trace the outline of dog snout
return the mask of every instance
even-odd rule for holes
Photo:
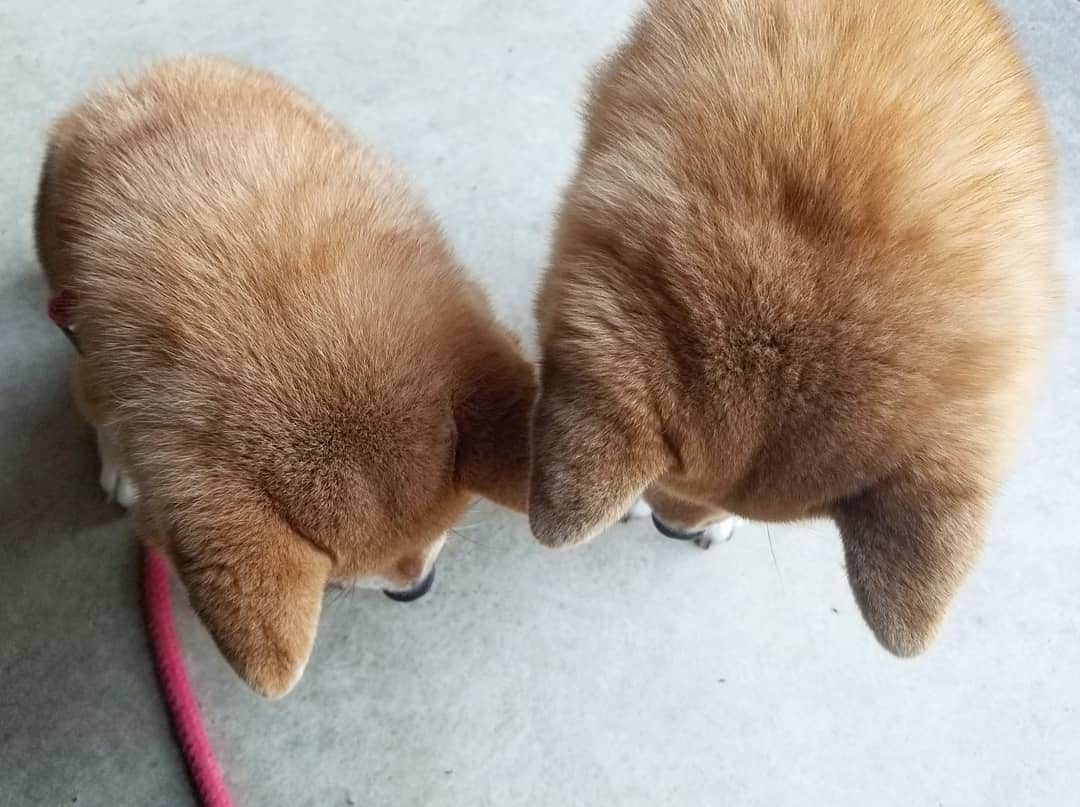
[[[687,531],[677,529],[666,524],[662,521],[653,512],[652,519],[655,528],[664,536],[678,540],[692,540],[700,538],[705,534],[705,530]]]
[[[431,589],[435,575],[434,566],[419,582],[408,588],[402,589],[384,589],[384,594],[391,599],[398,602],[411,602],[416,600],[423,596]]]

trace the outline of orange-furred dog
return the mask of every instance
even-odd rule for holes
[[[661,525],[685,533],[731,513],[769,521],[828,515],[839,525],[854,595],[880,643],[896,654],[913,655],[926,648],[981,547],[991,497],[1002,476],[1033,389],[1055,311],[1052,155],[1043,115],[1003,18],[984,0],[655,0],[594,81],[581,160],[562,207],[551,264],[537,304],[542,355],[541,389],[534,417],[530,520],[538,540],[553,546],[589,540],[643,494]]]
[[[272,77],[215,58],[165,62],[92,95],[57,122],[52,134],[40,187],[36,224],[40,258],[54,293],[65,300],[81,351],[76,368],[77,400],[98,433],[104,486],[134,510],[140,536],[167,549],[218,646],[242,677],[264,695],[281,696],[298,680],[312,647],[327,579],[357,579],[406,600],[426,590],[445,530],[460,516],[473,492],[523,510],[528,480],[527,427],[534,386],[532,369],[453,258],[436,224],[400,176],[305,97]]]

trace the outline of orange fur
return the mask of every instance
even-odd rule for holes
[[[91,96],[55,124],[41,181],[37,221],[39,254],[52,288],[72,294],[81,349],[76,378],[81,409],[92,423],[114,435],[121,460],[140,492],[136,515],[140,535],[168,549],[198,611],[230,663],[264,695],[281,695],[295,683],[311,650],[325,582],[330,579],[377,576],[391,585],[407,586],[424,572],[439,537],[460,515],[473,491],[523,510],[527,485],[527,420],[535,381],[512,336],[496,323],[482,294],[457,266],[437,226],[400,176],[311,102],[270,75],[212,58],[164,62]]]
[[[987,511],[1027,407],[1054,311],[1052,156],[1042,113],[1001,16],[984,0],[823,0],[658,0],[648,7],[626,42],[598,73],[589,102],[584,150],[563,205],[551,262],[537,305],[542,353],[541,391],[534,418],[530,522],[539,540],[553,546],[587,540],[614,520],[642,492],[664,522],[689,530],[729,512],[767,521],[831,515],[840,527],[854,593],[876,637],[895,654],[916,654],[928,644],[981,545]]]

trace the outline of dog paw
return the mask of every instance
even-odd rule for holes
[[[745,521],[737,516],[730,516],[710,525],[691,540],[699,548],[707,550],[715,543],[725,543],[731,540],[735,531]]]
[[[627,522],[633,520],[641,519],[650,517],[652,513],[652,509],[643,499],[638,498],[626,513],[620,518],[620,522]]]
[[[108,431],[99,428],[97,434],[97,445],[101,468],[99,476],[99,482],[109,502],[115,502],[126,509],[130,508],[138,499],[138,490],[128,474],[124,470],[119,458],[116,446]]]
[[[706,528],[705,533],[710,543],[715,542],[725,542],[731,540],[737,528],[743,525],[746,522],[740,517],[731,515],[711,524]]]
[[[132,480],[115,462],[103,460],[99,477],[99,482],[109,501],[115,502],[126,509],[131,507],[138,499],[138,491]]]

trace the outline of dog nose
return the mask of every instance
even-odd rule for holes
[[[653,512],[652,520],[656,529],[664,536],[678,540],[693,540],[698,539],[704,536],[705,530],[690,532],[681,531],[664,524]]]
[[[417,600],[428,592],[431,588],[435,575],[435,571],[433,567],[424,578],[418,583],[408,589],[400,590],[384,590],[384,594],[391,599],[398,602],[411,602]]]

